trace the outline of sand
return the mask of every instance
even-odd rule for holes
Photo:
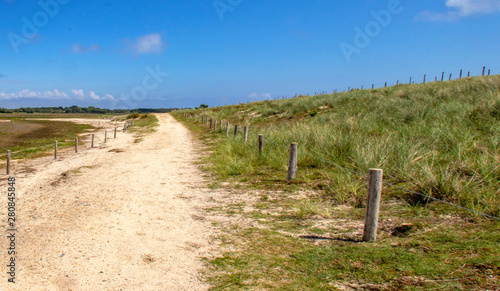
[[[206,290],[209,286],[203,282],[200,273],[203,268],[202,257],[210,253],[213,248],[210,239],[214,231],[203,211],[215,193],[207,188],[202,173],[194,163],[198,158],[193,140],[188,131],[169,114],[157,114],[160,124],[157,132],[147,136],[139,143],[134,143],[134,134],[118,132],[116,140],[111,133],[107,143],[103,143],[104,134],[96,135],[96,148],[90,149],[88,143],[80,146],[78,155],[71,149],[61,150],[57,161],[52,156],[14,163],[18,201],[17,210],[17,257],[16,284],[7,283],[8,245],[6,228],[7,212],[6,207],[0,207],[2,235],[0,249],[0,290]],[[7,183],[5,175],[1,175],[1,204],[7,205]],[[115,125],[109,121],[102,121],[100,125],[112,129]]]

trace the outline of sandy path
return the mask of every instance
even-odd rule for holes
[[[105,144],[99,142],[98,148],[82,150],[78,155],[67,149],[56,162],[50,157],[27,161],[16,165],[17,190],[19,206],[18,213],[18,260],[16,284],[7,284],[6,264],[8,260],[5,226],[6,211],[4,206],[0,208],[2,236],[0,250],[1,267],[0,290],[205,290],[209,287],[201,281],[199,272],[203,266],[199,257],[210,250],[209,237],[212,233],[210,222],[204,219],[202,208],[207,205],[212,193],[204,187],[202,175],[193,162],[197,159],[188,130],[177,122],[169,115],[158,114],[160,124],[159,131],[147,137],[140,143],[135,143],[132,134],[119,133],[116,139],[111,139]],[[2,196],[0,201],[5,204],[7,196]],[[6,181],[1,181],[1,187],[5,187]]]

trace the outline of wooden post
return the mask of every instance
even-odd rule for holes
[[[412,84],[412,77],[410,77],[409,84]]]
[[[94,146],[94,134],[92,134],[91,143],[91,148],[95,147]]]
[[[386,81],[384,87],[387,87],[387,83]]]
[[[7,150],[7,160],[6,171],[6,175],[10,175],[10,165],[11,155],[11,151],[9,150]]]
[[[259,146],[259,153],[262,154],[263,152],[264,141],[263,134],[259,134],[258,138]]]
[[[214,122],[214,131],[216,131],[217,125],[217,119],[215,119]]]
[[[397,85],[396,83],[397,87],[399,84],[399,80],[397,80]]]
[[[212,129],[213,123],[213,119],[210,119],[210,129]]]
[[[236,138],[238,131],[238,125],[235,125],[234,131],[234,135]]]
[[[449,81],[451,81],[452,76],[452,72],[451,74],[450,72]]]
[[[76,137],[75,140],[75,153],[78,153],[78,137]]]
[[[206,126],[208,126],[208,117],[206,117]]]
[[[223,122],[224,121],[220,120],[220,124],[219,127],[221,131],[223,127]]]
[[[482,76],[484,76],[485,75],[485,71],[486,67],[484,66],[483,65]]]
[[[374,88],[374,84],[372,84],[372,91]]]
[[[107,142],[107,130],[105,130],[104,144],[105,143]]]
[[[248,139],[248,126],[245,126],[244,129],[244,142],[246,143]]]
[[[488,69],[488,76],[490,76],[490,69]]]
[[[425,85],[426,81],[426,74],[424,74],[423,82]]]
[[[54,159],[57,159],[57,155],[58,141],[55,141],[54,157]]]
[[[383,170],[379,169],[370,169],[368,177],[368,198],[367,203],[363,241],[367,242],[371,242],[376,240],[380,206],[382,186],[383,176]]]
[[[460,72],[459,80],[460,79],[462,78],[463,69],[461,69]]]
[[[226,125],[226,137],[228,137],[229,127],[229,123],[227,120]]]
[[[297,153],[298,148],[298,144],[296,143],[292,143],[290,146],[290,155],[289,162],[288,175],[287,179],[290,181],[294,180],[296,176],[296,174],[298,170],[297,164],[298,152]]]
[[[114,138],[116,139],[117,132],[117,128],[115,126],[114,133]]]
[[[444,79],[444,72],[442,72],[441,83]]]
[[[468,71],[468,76],[466,77],[470,77],[470,71]]]

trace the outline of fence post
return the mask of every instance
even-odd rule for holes
[[[75,140],[75,153],[78,153],[78,137],[76,137]]]
[[[488,69],[488,76],[490,76],[490,69]]]
[[[258,138],[259,146],[259,153],[262,154],[263,152],[264,141],[263,134],[259,134]]]
[[[483,65],[482,76],[484,76],[485,75],[485,71],[486,67],[484,66]]]
[[[462,77],[463,68],[462,70],[461,68],[460,73],[459,79],[463,78]]]
[[[410,77],[409,84],[412,84],[412,77]]]
[[[470,77],[470,71],[468,71],[468,73],[467,77]]]
[[[210,129],[212,129],[213,119],[210,119]]]
[[[221,131],[223,127],[223,122],[224,121],[220,120],[220,124],[219,127]]]
[[[248,139],[248,126],[245,126],[244,129],[244,142],[246,143]]]
[[[214,122],[214,131],[216,131],[217,125],[217,119],[215,119]]]
[[[441,83],[444,79],[444,72],[442,72]]]
[[[238,131],[238,125],[235,125],[234,131],[234,135],[236,138]]]
[[[229,123],[227,120],[226,125],[226,137],[228,137],[229,127]]]
[[[94,146],[94,134],[92,134],[91,143],[91,148],[95,147]]]
[[[426,81],[426,74],[424,74],[423,82],[425,85]]]
[[[290,155],[289,162],[288,175],[287,179],[290,181],[294,180],[296,176],[296,174],[298,170],[297,164],[298,152],[298,144],[296,143],[292,143],[290,146]]]
[[[208,126],[208,117],[206,117],[206,126]]]
[[[57,155],[58,141],[55,141],[54,157],[54,159],[57,159]]]
[[[376,240],[380,206],[382,186],[383,170],[379,169],[370,169],[368,177],[368,196],[366,212],[365,219],[365,225],[364,230],[363,241],[367,242],[371,242]]]
[[[105,130],[104,144],[105,143],[107,142],[107,130]]]
[[[117,128],[115,126],[114,133],[114,138],[116,139],[117,132]]]
[[[7,150],[7,160],[6,171],[6,175],[10,175],[10,165],[11,155],[11,151],[9,150]]]

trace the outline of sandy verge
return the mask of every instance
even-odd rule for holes
[[[16,284],[7,283],[8,244],[6,238],[6,207],[0,207],[2,235],[0,249],[0,290],[206,290],[209,286],[202,281],[199,273],[203,266],[200,257],[211,251],[210,236],[214,233],[202,210],[216,193],[206,188],[200,170],[192,163],[198,159],[188,130],[167,114],[156,114],[160,120],[160,126],[157,132],[147,137],[140,143],[135,143],[132,134],[119,132],[116,140],[110,135],[107,143],[103,143],[103,135],[96,135],[96,148],[90,150],[88,144],[80,147],[80,152],[76,155],[73,149],[65,149],[55,162],[52,156],[13,164],[18,198],[17,220],[17,259]],[[5,206],[7,202],[5,175],[0,175],[4,195],[0,199]],[[102,125],[114,130],[114,122]]]

